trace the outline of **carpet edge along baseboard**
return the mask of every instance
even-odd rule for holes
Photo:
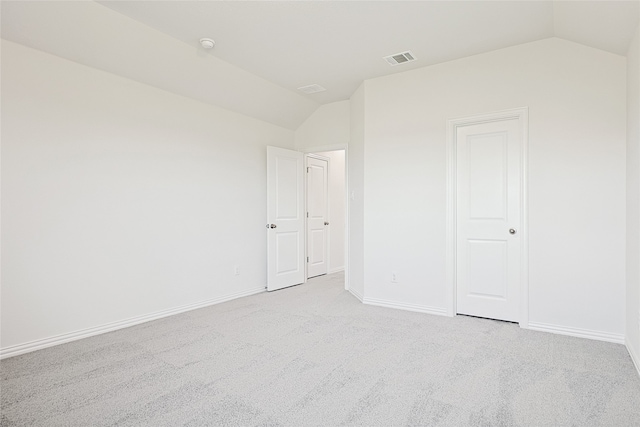
[[[124,320],[112,322],[97,326],[35,340],[20,344],[9,346],[5,348],[0,348],[0,359],[8,358],[50,347],[122,329],[155,320],[189,311],[229,301],[235,299],[256,294],[265,291],[265,287],[259,287],[199,302],[184,305],[173,308],[133,317]]]

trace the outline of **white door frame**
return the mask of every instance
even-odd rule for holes
[[[345,219],[345,290],[349,290],[349,232],[350,228],[349,221],[349,205],[350,201],[349,197],[348,162],[348,144],[336,144],[332,145],[329,145],[310,147],[302,149],[302,152],[306,155],[313,153],[329,151],[336,151],[343,150],[345,153],[345,213],[344,211]],[[305,175],[305,198],[306,196],[306,173]],[[306,234],[305,236],[305,248],[307,247]],[[306,280],[306,270],[305,272],[305,284]]]
[[[327,216],[326,221],[329,221],[330,204],[329,189],[329,178],[330,158],[328,157],[313,153],[304,153],[305,164],[305,168],[309,169],[308,159],[311,158],[322,160],[327,162],[327,189],[326,212]],[[329,274],[328,267],[330,263],[330,232],[325,228],[326,238],[325,257],[325,261],[327,264],[327,274]],[[305,257],[309,257],[309,243],[308,239],[309,235],[309,218],[305,214]],[[305,197],[305,207],[307,214],[309,210],[308,204],[309,202],[308,172],[304,173]],[[308,280],[308,261],[305,264],[305,281]]]
[[[452,317],[457,314],[456,283],[456,256],[457,252],[456,243],[456,188],[457,164],[456,160],[457,128],[465,126],[512,119],[518,119],[521,133],[521,204],[520,208],[521,216],[520,220],[521,264],[519,325],[523,328],[528,328],[529,311],[528,302],[528,182],[528,106],[501,111],[447,120],[447,190],[446,213],[446,276],[447,298],[447,315]]]

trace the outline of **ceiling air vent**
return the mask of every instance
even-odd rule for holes
[[[409,51],[391,55],[390,55],[383,58],[391,65],[394,66],[405,63],[413,61],[417,58]]]
[[[301,87],[297,89],[306,94],[311,94],[324,91],[326,90],[325,88],[317,84],[313,84]]]

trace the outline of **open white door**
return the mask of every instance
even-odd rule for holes
[[[302,153],[290,150],[274,147],[267,147],[267,243],[268,247],[267,260],[268,264],[267,279],[267,290],[271,291],[303,283],[305,279],[304,256],[304,232],[305,228],[304,213],[304,159]]]
[[[307,265],[307,278],[315,277],[321,275],[327,274],[328,266],[328,229],[329,224],[328,219],[328,158],[313,157],[309,156],[307,159],[307,252],[308,256]]]

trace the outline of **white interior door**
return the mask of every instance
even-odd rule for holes
[[[456,202],[456,265],[457,313],[510,321],[519,321],[521,250],[519,230],[521,215],[521,134],[517,118],[458,127],[456,134],[457,193]]]
[[[328,160],[314,157],[307,157],[307,254],[308,258],[307,267],[307,278],[327,274],[328,269],[328,231],[327,227],[330,225],[328,221]]]
[[[267,231],[268,235],[267,240],[268,247],[267,260],[268,267],[267,284],[267,290],[272,291],[304,282],[304,178],[304,161],[302,153],[275,147],[267,147]]]

